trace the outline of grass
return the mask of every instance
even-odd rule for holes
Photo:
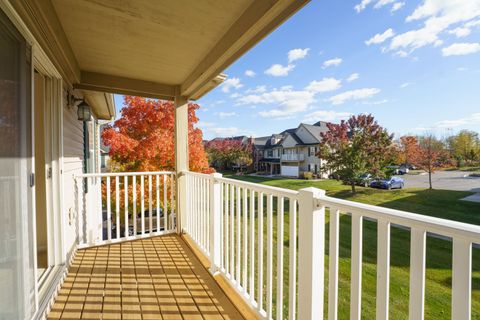
[[[443,169],[446,171],[464,171],[479,172],[480,174],[480,166],[464,166],[462,167],[458,168],[456,167]]]
[[[274,179],[262,177],[240,176],[227,176],[231,178],[296,190],[307,187],[316,187],[326,190],[328,195],[339,198],[453,220],[480,225],[480,204],[458,201],[471,193],[467,192],[440,190],[410,189],[389,191],[358,187],[358,193],[352,196],[349,187],[334,180],[312,181],[289,179]],[[452,246],[450,241],[427,237],[425,308],[425,319],[451,319],[451,275]],[[390,304],[390,319],[408,319],[410,244],[410,231],[392,227],[391,234]],[[377,227],[374,221],[364,221],[363,228],[362,319],[375,319]],[[350,216],[344,215],[341,219],[340,231],[339,290],[339,319],[349,319],[350,286],[351,226]],[[480,249],[473,249],[472,319],[480,319]],[[285,218],[284,251],[284,271],[285,275],[284,302],[288,300],[288,248],[289,244],[288,233],[289,218]],[[273,222],[274,230],[274,248],[276,248],[276,212],[274,211]],[[327,225],[326,248],[328,249],[328,225]],[[326,272],[328,269],[328,252],[326,259]],[[276,266],[276,255],[274,254],[274,267]],[[328,276],[324,282],[328,284]],[[286,317],[286,309],[282,310]],[[288,216],[288,206],[285,209]]]

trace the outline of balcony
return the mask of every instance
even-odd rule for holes
[[[303,154],[282,154],[281,159],[282,162],[295,162],[304,161],[305,159],[305,155]]]
[[[76,176],[77,186],[81,185],[83,179],[98,179],[98,190],[91,192],[85,203],[79,203],[77,222],[79,233],[77,254],[48,318],[116,318],[130,316],[134,318],[197,318],[322,319],[324,314],[330,319],[337,319],[339,307],[340,218],[348,216],[351,220],[351,249],[349,253],[351,261],[349,306],[351,319],[360,319],[366,283],[362,282],[363,250],[363,221],[375,222],[377,227],[376,298],[367,302],[376,305],[376,319],[389,319],[391,229],[401,229],[410,234],[409,298],[408,315],[410,319],[424,319],[425,306],[427,238],[433,237],[452,242],[452,262],[451,309],[452,319],[470,319],[472,315],[472,279],[478,273],[472,274],[472,246],[480,245],[480,227],[473,225],[343,200],[326,196],[323,190],[310,188],[294,191],[225,178],[218,174],[205,175],[186,171],[177,176],[170,172],[91,174]],[[175,203],[177,186],[185,185],[184,212],[178,214]],[[328,253],[327,269],[324,262]]]

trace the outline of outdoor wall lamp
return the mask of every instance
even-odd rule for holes
[[[78,120],[85,121],[90,121],[91,119],[91,109],[89,105],[83,100],[82,101],[77,107],[78,108],[77,111]]]

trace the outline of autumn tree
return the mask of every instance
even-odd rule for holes
[[[105,145],[110,146],[110,158],[118,163],[122,171],[153,171],[164,170],[173,171],[175,167],[174,124],[174,115],[175,107],[173,102],[132,96],[125,96],[120,118],[111,125],[106,127],[102,134]],[[194,126],[199,121],[195,113],[199,108],[198,104],[188,103],[188,133],[189,155],[189,166],[191,171],[204,172],[211,172],[202,142],[202,131]]]
[[[447,141],[450,151],[454,159],[457,160],[457,165],[459,168],[463,161],[472,162],[480,159],[480,141],[478,133],[473,131],[467,130],[462,130],[457,134],[448,138]]]
[[[444,148],[443,143],[439,140],[432,134],[428,134],[419,138],[419,152],[413,160],[414,164],[421,169],[425,170],[429,176],[429,188],[433,190],[432,181],[432,175],[441,165],[440,159],[444,153]]]
[[[417,159],[420,152],[420,147],[418,141],[418,139],[414,136],[402,136],[400,139],[400,145],[398,161],[399,164],[405,163],[406,164],[413,164],[414,160]]]
[[[327,124],[329,130],[320,134],[321,138],[320,149],[317,155],[322,159],[326,160],[326,164],[322,167],[323,171],[330,172],[335,171],[343,182],[350,185],[353,193],[355,193],[355,180],[362,174],[368,172],[379,176],[383,174],[383,169],[387,163],[391,158],[387,156],[391,149],[392,140],[393,136],[377,123],[372,115],[359,115],[350,117],[347,121],[342,120],[340,124]]]
[[[253,162],[252,155],[253,150],[252,146],[251,139],[246,143],[243,143],[242,141],[230,138],[218,138],[206,143],[205,147],[211,163],[216,167],[222,169],[230,168],[235,165],[241,168],[250,166]]]

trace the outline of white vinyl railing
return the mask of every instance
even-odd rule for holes
[[[106,173],[83,174],[75,176],[76,202],[78,241],[79,247],[103,244],[170,233],[176,231],[175,196],[175,172],[140,172]],[[80,197],[79,189],[85,196]]]
[[[362,308],[362,263],[363,223],[365,219],[377,222],[377,260],[376,319],[389,319],[390,235],[391,226],[411,231],[409,319],[423,319],[425,298],[426,244],[427,233],[453,242],[452,285],[452,319],[466,320],[471,318],[472,244],[480,244],[480,227],[473,225],[343,200],[326,196],[323,190],[310,188],[294,191],[224,178],[218,174],[209,175],[186,172],[188,204],[183,230],[211,260],[211,271],[221,273],[262,319],[324,319],[324,275],[327,270],[328,284],[328,305],[325,314],[331,320],[338,319],[339,258],[340,238],[340,215],[351,215],[351,242],[350,319],[360,319]],[[329,215],[329,259],[328,270],[324,268],[326,219]]]
[[[281,160],[284,161],[304,161],[305,157],[305,155],[303,154],[282,154],[281,156]]]

